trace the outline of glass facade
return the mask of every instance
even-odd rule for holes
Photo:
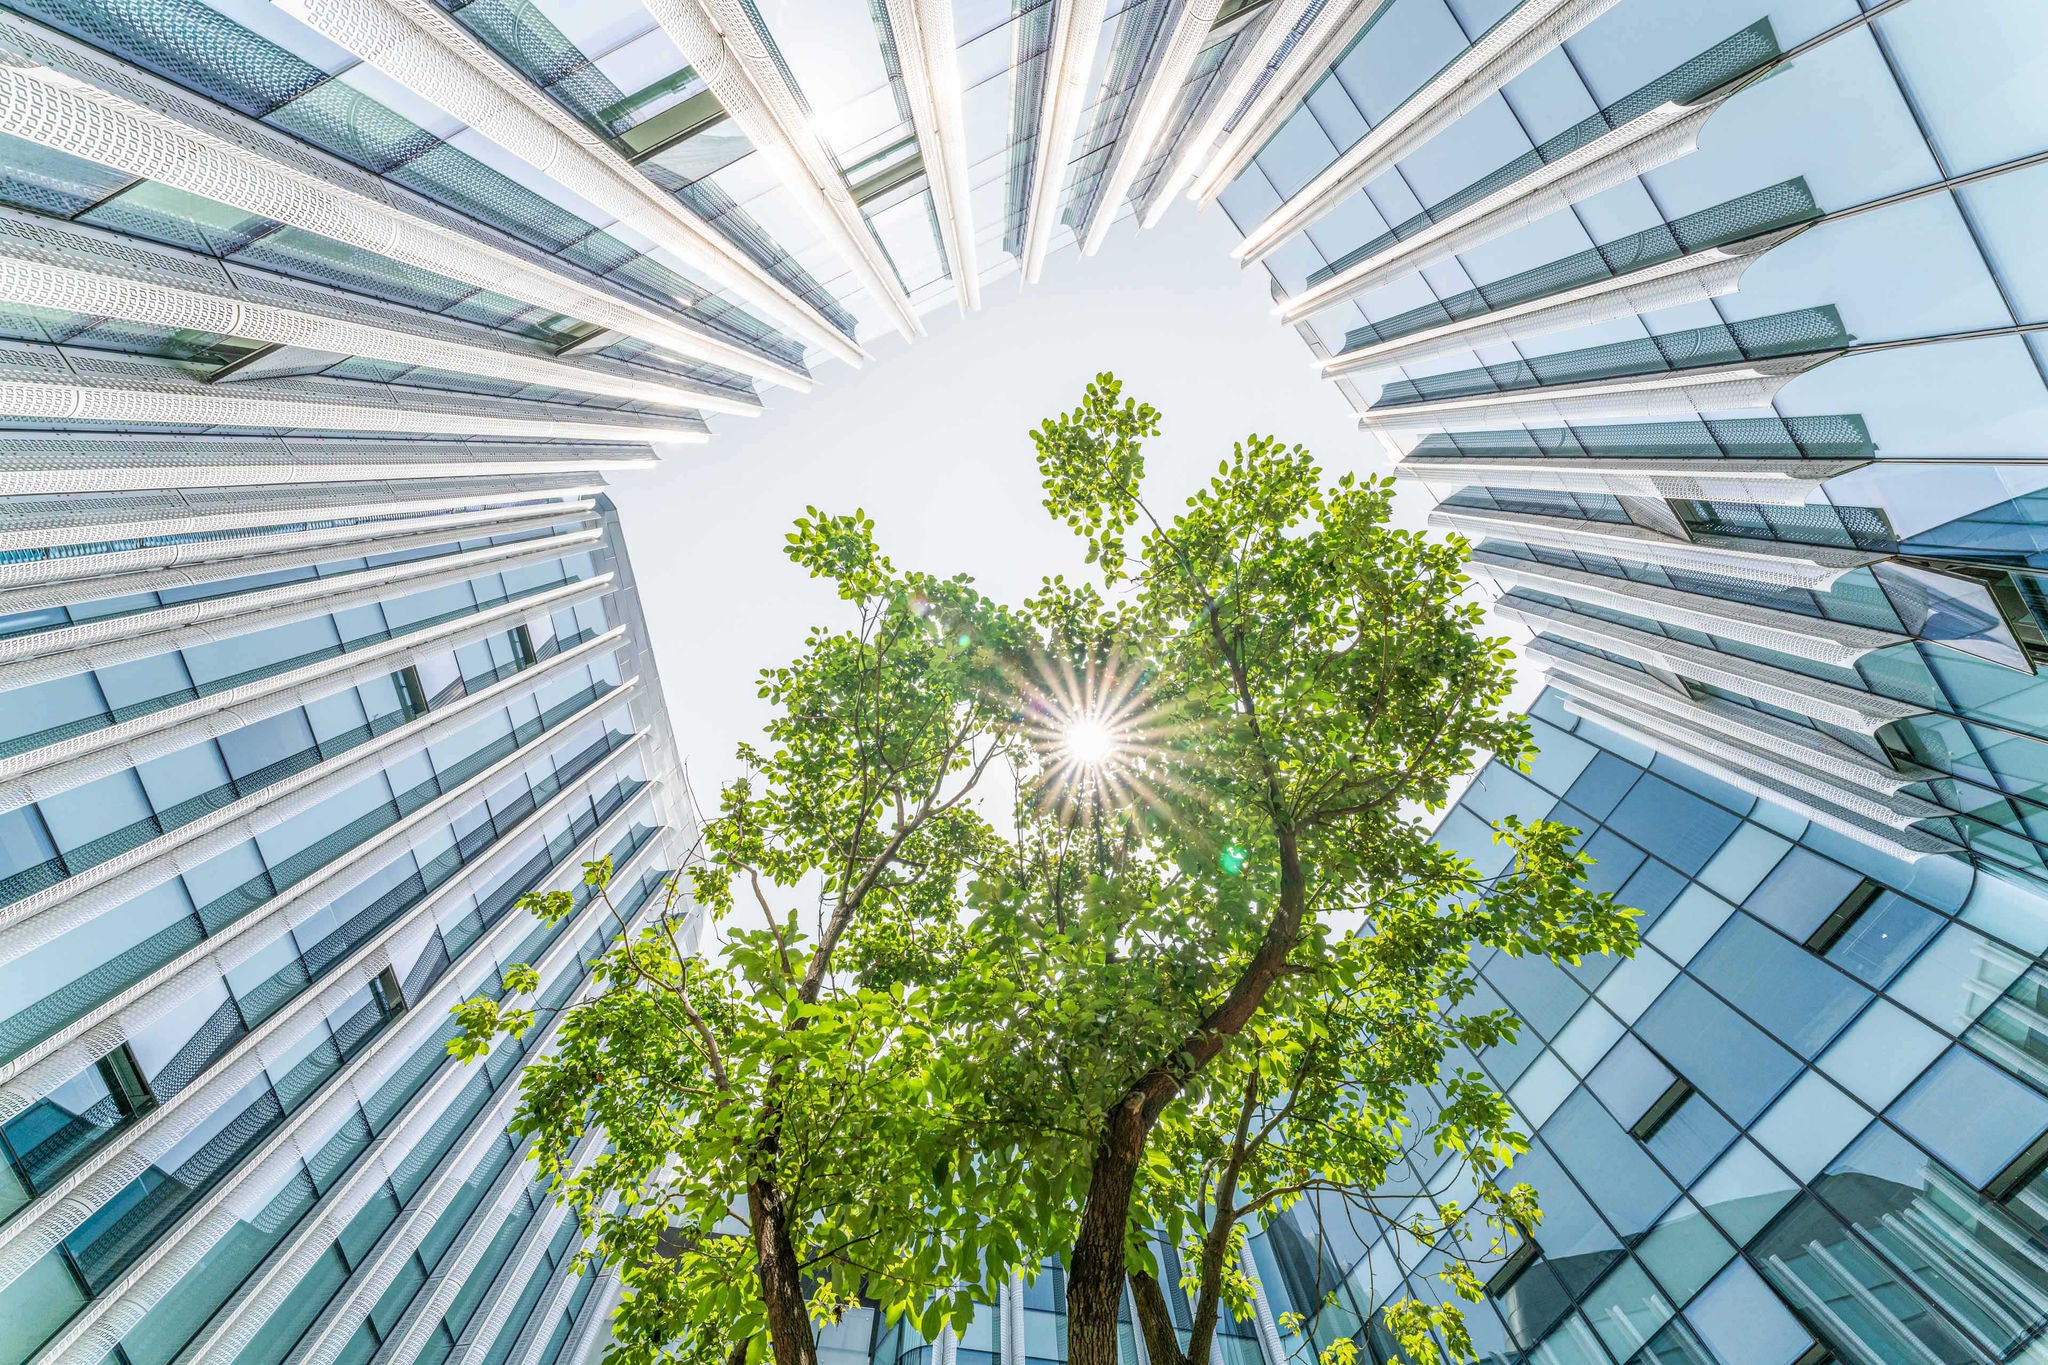
[[[1437,496],[1433,525],[1468,536],[1499,613],[1573,708],[1900,857],[1954,854],[2044,876],[2048,602],[2042,591],[2039,436],[2048,403],[2033,250],[2016,223],[2048,143],[2048,107],[2029,78],[2048,42],[2039,7],[2009,1],[1658,5],[1391,0],[1378,6],[1221,198],[1273,278],[1283,315],[1301,326],[1398,468]]]
[[[748,0],[339,0],[0,0],[0,801],[0,1362],[573,1365],[603,1336],[617,1280],[566,1274],[582,1231],[540,1194],[508,1124],[523,1060],[547,1041],[612,927],[594,902],[552,930],[512,911],[523,891],[576,884],[581,860],[610,854],[631,916],[680,858],[679,768],[604,476],[648,464],[817,370],[1018,268],[1028,239],[1060,246],[1162,197],[1265,18],[1257,6],[824,0],[768,14]],[[508,963],[539,965],[538,1027],[471,1069],[446,1057],[449,1005],[502,985]],[[1010,1338],[1057,1359],[1055,1288],[1041,1281]]]
[[[13,545],[0,558],[0,1255],[0,1359],[126,1362],[425,1359],[539,1365],[578,1360],[607,1322],[616,1281],[567,1273],[583,1232],[540,1191],[509,1124],[523,1061],[541,1051],[619,922],[581,883],[583,860],[612,857],[617,912],[629,920],[656,900],[688,830],[679,769],[615,516],[588,476],[361,482],[381,451],[375,443],[254,441],[185,450],[242,470],[282,456],[357,477],[253,492],[204,488],[1,501]],[[453,1004],[502,992],[511,963],[538,968],[537,1027],[475,1067],[449,1057]],[[147,463],[140,441],[53,447],[86,473]],[[514,910],[523,892],[573,887],[578,910],[552,927]]]
[[[1534,1141],[1512,1172],[1536,1187],[1545,1215],[1521,1254],[1506,1257],[1467,1316],[1484,1360],[1593,1365],[1757,1365],[2034,1361],[2048,1350],[2048,1263],[2041,1251],[2048,1200],[2048,1073],[2041,1064],[2041,956],[2048,947],[2048,888],[2023,873],[1958,857],[1894,858],[1578,713],[1568,694],[1547,690],[1530,714],[1542,756],[1527,776],[1490,763],[1440,825],[1438,840],[1483,863],[1497,857],[1490,826],[1505,816],[1558,819],[1581,829],[1594,885],[1641,909],[1642,947],[1631,961],[1591,960],[1575,968],[1495,955],[1477,960],[1481,1008],[1511,1008],[1524,1024],[1517,1042],[1463,1058],[1508,1095]],[[1303,1210],[1268,1229],[1258,1253],[1269,1297],[1311,1314],[1318,1341],[1354,1331],[1389,1297],[1437,1294],[1430,1251],[1397,1232],[1366,1247]],[[1407,1188],[1431,1188],[1428,1164],[1402,1174]]]
[[[506,1125],[518,1073],[605,939],[601,906],[538,929],[511,904],[608,851],[630,914],[678,858],[677,764],[604,474],[645,464],[933,310],[1183,196],[1223,204],[1291,325],[1400,474],[1427,490],[1546,691],[1533,773],[1483,772],[1439,834],[1484,861],[1492,820],[1550,814],[1581,827],[1596,882],[1643,910],[1647,944],[1630,963],[1482,962],[1483,991],[1526,1021],[1521,1040],[1477,1059],[1528,1119],[1546,1218],[1473,1317],[1490,1359],[1550,1365],[2048,1362],[2048,967],[2048,272],[2035,227],[2048,181],[2048,12],[2035,0],[850,0],[329,0],[0,0],[0,948],[0,1362],[573,1365],[601,1334],[615,1284],[563,1274],[580,1233],[536,1193]],[[1222,1328],[1227,1365],[1282,1365],[1289,1312],[1325,1343],[1437,1268],[1416,1248],[1290,1217],[1252,1239],[1257,1311]],[[1063,1358],[1064,1280],[1050,1265],[958,1334],[927,1342],[855,1310],[824,1333],[831,1364],[1040,1365]],[[542,1026],[477,1069],[445,1060],[445,1005],[539,961]]]
[[[1486,1298],[1464,1308],[1473,1344],[1485,1365],[1975,1365],[2048,1359],[2048,973],[2048,886],[2019,871],[1958,856],[1895,857],[1576,712],[1568,694],[1547,689],[1529,714],[1541,755],[1526,775],[1489,762],[1443,819],[1436,838],[1489,870],[1502,860],[1492,827],[1505,817],[1564,821],[1580,829],[1592,885],[1641,910],[1642,945],[1632,959],[1591,959],[1575,967],[1489,952],[1475,960],[1474,1010],[1509,1009],[1523,1022],[1517,1039],[1452,1061],[1483,1072],[1512,1103],[1532,1145],[1510,1173],[1537,1188],[1543,1221],[1480,1269]],[[1223,1321],[1216,1348],[1232,1365],[1281,1365],[1349,1335],[1367,1360],[1408,1360],[1375,1316],[1393,1298],[1441,1299],[1442,1249],[1307,1200],[1252,1236],[1247,1253],[1260,1293],[1252,1321]],[[1063,1277],[1052,1262],[1031,1285],[1016,1282],[962,1335],[931,1343],[855,1314],[833,1331],[849,1359],[1018,1365],[1064,1358]],[[1413,1152],[1389,1188],[1398,1222],[1435,1218],[1434,1199],[1457,1199],[1454,1153]],[[1126,1306],[1123,1358],[1137,1365],[1147,1358]],[[1175,1287],[1168,1299],[1185,1342],[1189,1305]],[[1162,1283],[1178,1284],[1174,1253],[1161,1245]]]
[[[21,94],[55,77],[115,95],[90,135],[17,111],[0,117],[0,205],[46,248],[58,223],[96,231],[96,240],[180,252],[173,270],[208,291],[313,310],[326,290],[406,329],[553,364],[551,377],[336,344],[274,326],[239,335],[221,310],[45,290],[0,291],[0,335],[69,350],[152,356],[205,375],[310,376],[586,405],[614,405],[617,389],[590,390],[596,372],[648,384],[646,402],[686,408],[693,393],[751,405],[761,384],[805,384],[819,361],[855,358],[880,331],[919,332],[918,315],[953,301],[977,307],[979,284],[1017,270],[1029,228],[1059,247],[1140,208],[1203,135],[1201,114],[1267,18],[1260,6],[1036,0],[955,6],[926,0],[812,0],[767,16],[747,0],[451,0],[430,14],[384,0],[306,7],[237,0],[9,0],[0,7],[0,43],[29,73]],[[204,170],[141,128],[167,118],[177,138],[207,143]],[[331,190],[322,206],[291,192],[308,177]]]
[[[1441,823],[1439,840],[1488,865],[1493,821],[1550,816],[1580,828],[1594,884],[1642,911],[1643,950],[1630,962],[1480,961],[1481,998],[1524,1021],[1519,1041],[1471,1058],[1513,1102],[1536,1141],[1514,1172],[1537,1187],[1546,1215],[1498,1268],[1470,1319],[1485,1360],[1553,1365],[1926,1365],[2048,1359],[2048,1089],[2035,984],[2048,943],[2048,709],[2041,444],[2048,408],[2037,245],[2020,225],[2048,148],[2048,13],[2022,0],[1743,0],[1674,6],[1639,0],[1380,0],[1350,7],[1220,197],[1293,324],[1402,475],[1434,495],[1433,525],[1473,542],[1476,578],[1548,687],[1533,712],[1541,757],[1527,776],[1491,764]],[[1269,1298],[1308,1315],[1316,1344],[1360,1330],[1390,1297],[1439,1294],[1432,1251],[1397,1233],[1369,1245],[1306,1212],[1271,1225],[1254,1247]],[[1416,1168],[1396,1191],[1428,1189],[1435,1170]]]

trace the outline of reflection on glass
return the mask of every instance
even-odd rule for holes
[[[1792,1180],[1756,1146],[1746,1138],[1739,1141],[1694,1188],[1692,1194],[1725,1232],[1738,1243],[1745,1243],[1791,1200],[1798,1189]]]
[[[1971,1045],[2007,1069],[2048,1089],[2048,971],[2037,965],[2026,972],[1989,1008],[1965,1037]]]
[[[1930,1308],[1924,1298],[1811,1195],[1804,1195],[1748,1250],[1753,1262],[1790,1305],[1814,1323],[1846,1365],[1896,1365],[1899,1361],[1962,1362],[1980,1359]]]
[[[1821,1197],[1885,1256],[1920,1292],[1937,1302],[1993,1353],[2003,1353],[2048,1318],[2048,1181],[2038,1176],[2001,1206],[1985,1199],[1958,1177],[1883,1125],[1875,1125],[1815,1183]]]

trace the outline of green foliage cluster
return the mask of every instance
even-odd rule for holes
[[[596,993],[570,1009],[526,1071],[517,1127],[629,1290],[614,1325],[619,1365],[816,1361],[815,1325],[862,1301],[933,1336],[1054,1255],[1068,1264],[1072,1365],[1112,1365],[1116,1307],[1128,1282],[1157,1365],[1206,1365],[1217,1311],[1246,1303],[1245,1234],[1283,1212],[1395,1220],[1375,1193],[1416,1149],[1448,1154],[1468,1196],[1405,1234],[1450,1252],[1440,1300],[1388,1304],[1371,1335],[1425,1362],[1470,1354],[1457,1303],[1480,1292],[1474,1265],[1498,1256],[1540,1218],[1539,1196],[1510,1176],[1526,1138],[1469,1057],[1514,1035],[1511,1017],[1470,1007],[1474,950],[1578,958],[1633,948],[1630,913],[1588,890],[1570,829],[1504,821],[1509,865],[1491,878],[1431,840],[1425,820],[1482,752],[1515,765],[1530,756],[1527,724],[1500,711],[1511,682],[1506,642],[1486,637],[1463,570],[1466,547],[1391,526],[1391,480],[1325,477],[1302,448],[1251,437],[1166,521],[1143,503],[1144,448],[1161,417],[1102,375],[1075,409],[1033,432],[1048,511],[1080,534],[1100,585],[1054,577],[1014,608],[986,599],[967,581],[899,569],[880,551],[870,519],[809,511],[787,539],[788,558],[837,589],[845,622],[812,629],[797,660],[760,676],[773,717],[664,900],[598,962]],[[504,1000],[463,1005],[458,1056],[533,1026],[531,971],[515,969]],[[1156,1238],[1182,1248],[1199,1317],[1185,1349],[1167,1323]],[[1117,745],[1098,763],[1062,750],[1062,725],[1107,720]],[[1326,1333],[1302,1347],[1346,1365],[1359,1343]],[[553,892],[528,908],[558,918],[573,902]],[[604,1151],[575,1157],[600,1124]]]

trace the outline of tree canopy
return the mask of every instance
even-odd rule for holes
[[[614,1330],[621,1362],[815,1362],[814,1326],[858,1299],[933,1336],[1051,1256],[1066,1263],[1070,1365],[1115,1365],[1117,1309],[1128,1282],[1158,1365],[1206,1365],[1216,1312],[1250,1292],[1238,1248],[1265,1219],[1336,1200],[1385,1222],[1377,1193],[1418,1150],[1453,1154],[1466,1197],[1408,1233],[1449,1251],[1442,1302],[1388,1304],[1379,1331],[1423,1361],[1464,1349],[1456,1299],[1477,1294],[1473,1269],[1540,1219],[1539,1197],[1508,1175],[1525,1138],[1468,1057],[1514,1033],[1511,1017],[1468,1009],[1476,950],[1576,959],[1633,947],[1630,913],[1588,890],[1570,829],[1505,822],[1509,864],[1492,877],[1431,840],[1427,820],[1483,752],[1515,765],[1531,756],[1527,723],[1501,710],[1512,681],[1507,643],[1484,635],[1463,567],[1467,547],[1393,527],[1391,479],[1325,476],[1305,450],[1250,437],[1165,521],[1143,501],[1144,449],[1161,418],[1102,375],[1077,407],[1033,432],[1047,510],[1081,536],[1092,572],[1005,607],[966,580],[897,569],[866,518],[810,512],[788,538],[789,558],[836,587],[845,621],[813,629],[796,661],[760,675],[774,718],[719,801],[669,898],[597,964],[598,992],[566,1013],[557,1050],[529,1064],[516,1125],[629,1289]],[[1199,1320],[1185,1351],[1165,1323],[1155,1237],[1186,1249]],[[467,1052],[526,1022],[514,1004],[466,1006]],[[609,1135],[601,1157],[574,1158],[593,1123]]]

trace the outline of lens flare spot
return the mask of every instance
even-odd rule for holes
[[[1062,747],[1065,755],[1070,761],[1084,768],[1097,768],[1112,760],[1118,748],[1117,738],[1109,726],[1096,717],[1084,715],[1075,719],[1065,728]]]

